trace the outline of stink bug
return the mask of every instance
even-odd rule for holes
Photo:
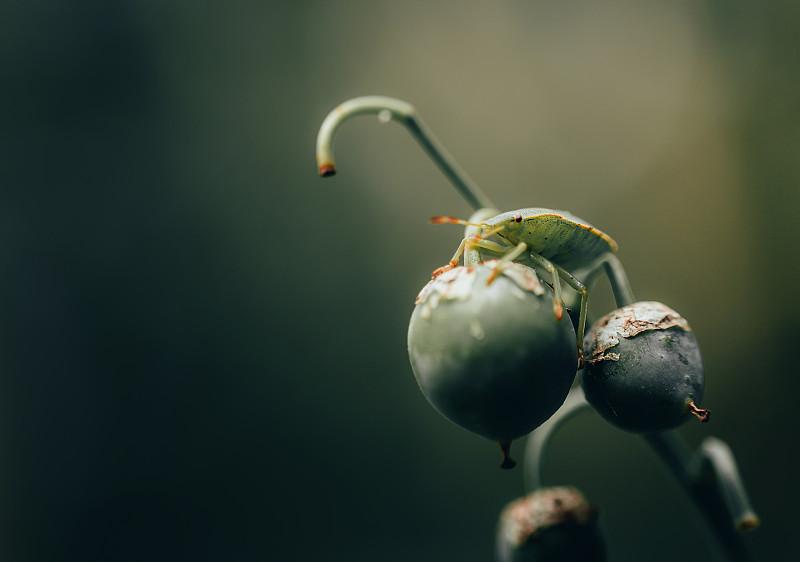
[[[583,220],[567,212],[541,208],[527,208],[503,213],[478,223],[445,216],[432,217],[431,222],[435,224],[452,223],[478,228],[479,232],[464,238],[449,263],[433,272],[434,277],[456,266],[464,252],[474,248],[478,250],[482,260],[500,258],[488,283],[492,282],[496,276],[509,262],[518,261],[543,270],[550,277],[554,293],[554,312],[557,321],[562,320],[564,304],[562,300],[560,278],[580,294],[580,309],[576,333],[580,369],[583,365],[582,345],[585,327],[588,294],[585,285],[569,272],[587,268],[597,262],[603,255],[616,252],[617,244],[612,238]]]

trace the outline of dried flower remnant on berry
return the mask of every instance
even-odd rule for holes
[[[625,307],[605,317],[598,328],[591,330],[586,339],[592,342],[585,341],[585,348],[592,349],[592,355],[586,360],[591,363],[604,360],[619,360],[619,354],[607,351],[620,344],[620,338],[631,338],[643,332],[653,330],[665,330],[671,328],[676,328],[689,332],[691,329],[685,319],[660,302],[648,301],[638,303],[634,306]]]
[[[596,519],[596,510],[590,506],[584,496],[577,489],[570,487],[554,487],[540,490],[513,502],[506,507],[500,518],[507,523],[505,530],[509,543],[518,546],[522,545],[531,538],[535,537],[548,527],[569,522],[584,525]]]
[[[574,487],[554,487],[540,489],[507,505],[501,513],[497,538],[497,557],[502,562],[580,560],[590,562],[604,561],[606,557],[604,541],[597,524],[597,512],[587,501],[583,494]]]
[[[416,305],[422,305],[421,313],[423,318],[429,318],[431,311],[437,307],[441,300],[465,300],[470,297],[476,277],[478,264],[451,269],[445,272],[428,282],[419,293],[415,301]],[[513,294],[523,301],[525,290],[539,296],[544,294],[544,289],[537,276],[535,270],[513,262],[507,264],[499,273],[514,282],[511,291],[520,290]],[[487,267],[494,268],[500,260],[488,260],[480,265]]]

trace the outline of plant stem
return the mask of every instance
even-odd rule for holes
[[[590,287],[598,275],[604,270],[609,281],[617,307],[621,308],[636,302],[628,279],[621,262],[615,254],[609,252],[601,256],[587,267],[572,272],[575,277],[580,280],[588,289]],[[573,295],[573,303],[567,305],[571,308],[578,304]]]
[[[544,487],[543,471],[547,448],[551,437],[560,426],[575,415],[589,406],[580,387],[573,387],[559,410],[545,422],[531,433],[527,439],[524,456],[525,468],[525,488],[528,493]]]
[[[475,210],[495,207],[479,187],[463,170],[433,134],[420,119],[414,107],[405,101],[383,96],[364,96],[345,101],[333,110],[322,123],[317,139],[317,159],[319,174],[324,177],[334,175],[336,171],[332,149],[333,136],[341,124],[351,117],[362,114],[377,114],[382,121],[394,120],[404,125],[442,172],[471,206]]]
[[[723,441],[711,436],[703,440],[698,451],[695,456],[695,479],[708,478],[711,470],[719,485],[719,493],[726,502],[734,524],[737,530],[744,532],[754,529],[759,526],[760,522],[758,517],[752,509],[732,451],[729,445]]]
[[[607,253],[603,261],[603,265],[610,283],[617,307],[619,308],[633,304],[636,302],[628,279],[623,267],[618,257],[615,254]]]
[[[693,456],[684,441],[674,432],[662,432],[642,436],[676,478],[703,517],[707,530],[716,540],[710,542],[720,560],[728,560],[734,562],[750,562],[752,558],[741,533],[758,526],[758,518],[750,508],[745,489],[729,447],[717,438],[708,438]]]
[[[748,562],[752,560],[741,533],[756,528],[760,522],[750,506],[746,491],[731,450],[723,441],[712,437],[707,438],[693,456],[681,437],[674,432],[662,432],[643,436],[667,469],[673,474],[690,498],[705,522],[705,529],[709,544],[719,559],[734,562]],[[581,388],[576,386],[570,392],[561,408],[547,421],[529,435],[524,453],[525,467],[525,486],[528,493],[544,487],[543,469],[549,440],[560,426],[588,406]]]

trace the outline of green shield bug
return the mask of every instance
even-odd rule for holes
[[[582,344],[585,326],[588,293],[585,285],[573,276],[569,271],[589,267],[603,255],[616,252],[617,244],[612,238],[583,220],[567,212],[542,208],[526,208],[499,214],[480,223],[474,223],[452,217],[438,216],[431,219],[434,224],[448,223],[465,225],[480,228],[479,232],[464,238],[449,263],[433,272],[434,277],[456,266],[463,253],[471,249],[477,249],[482,259],[496,257],[501,258],[488,282],[492,282],[498,273],[512,261],[518,261],[545,271],[551,280],[554,293],[554,311],[557,321],[563,317],[563,305],[560,280],[562,279],[580,294],[580,306],[576,342],[579,358],[579,369],[583,366]]]

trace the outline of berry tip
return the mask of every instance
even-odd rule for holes
[[[711,412],[707,409],[702,409],[697,407],[691,399],[687,405],[687,411],[692,414],[696,416],[701,422],[706,423],[710,420]]]
[[[516,466],[517,462],[510,458],[510,449],[511,441],[498,442],[503,456],[503,461],[499,468],[504,469],[511,469]]]

